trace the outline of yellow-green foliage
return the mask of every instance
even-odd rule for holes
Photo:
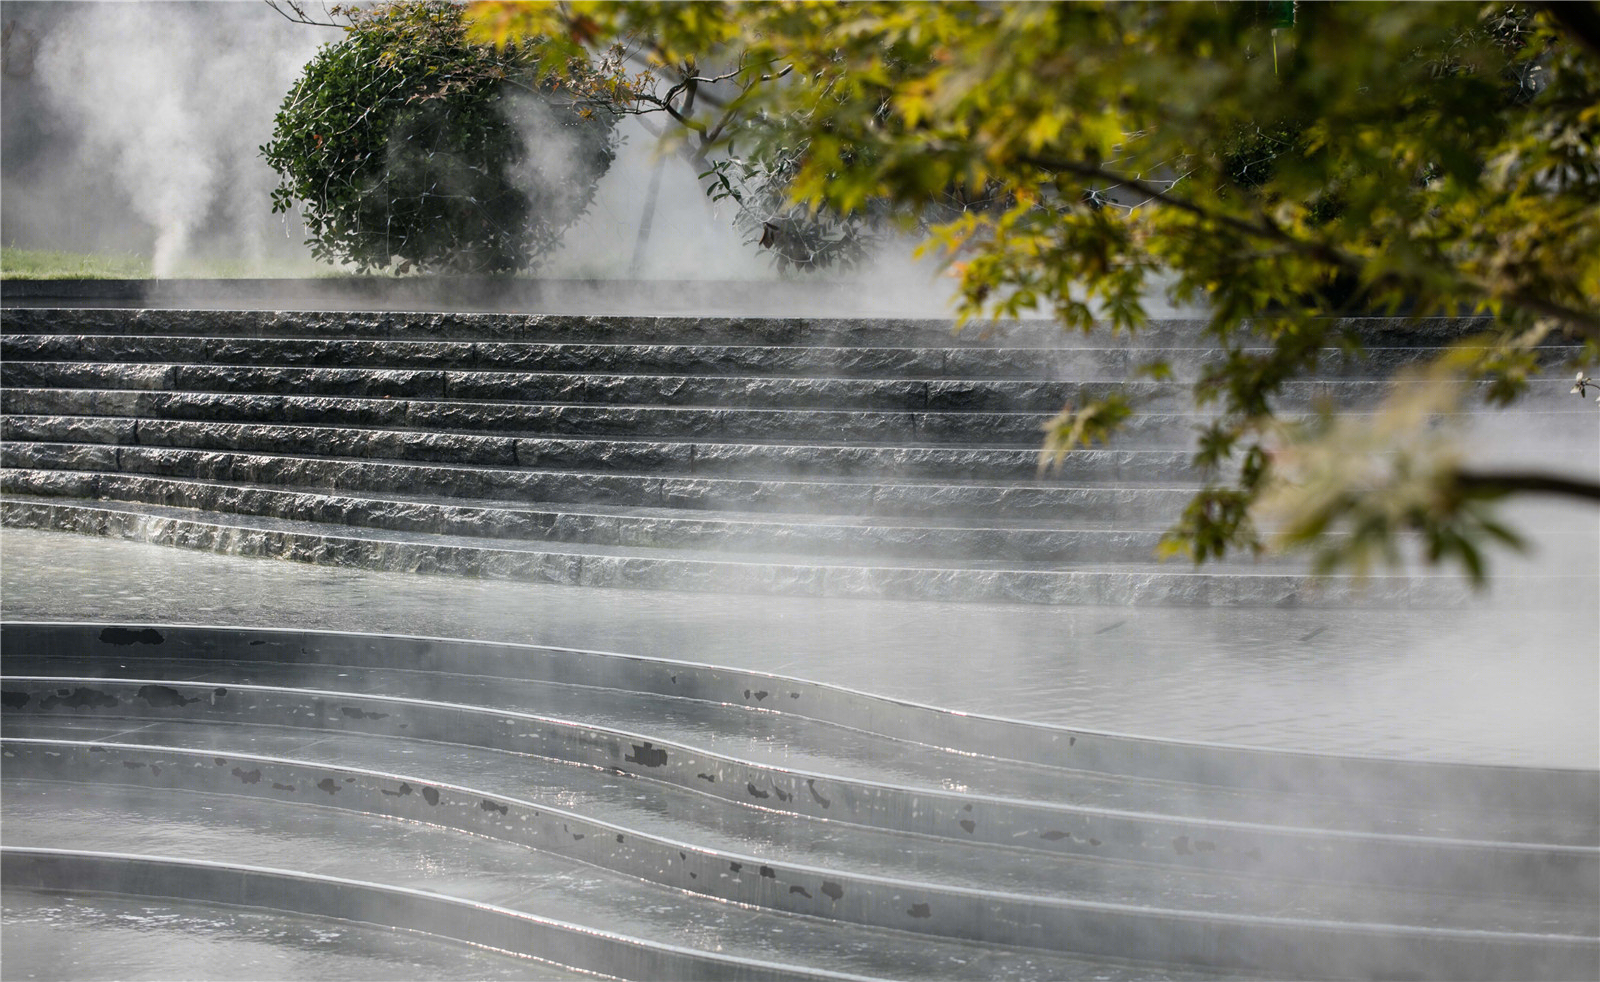
[[[531,33],[550,38],[546,58],[581,57],[590,47],[623,39],[652,54],[660,72],[693,59],[737,66],[741,112],[783,122],[769,138],[806,149],[789,187],[795,201],[845,212],[880,199],[919,215],[957,186],[1010,204],[936,224],[933,238],[960,283],[962,318],[1049,310],[1066,328],[1137,330],[1154,275],[1166,277],[1172,299],[1209,305],[1208,344],[1221,351],[1194,393],[1221,414],[1202,436],[1197,462],[1213,476],[1168,540],[1168,550],[1202,559],[1261,546],[1252,518],[1255,502],[1286,479],[1272,464],[1284,438],[1274,413],[1283,384],[1307,372],[1327,345],[1344,343],[1329,315],[1347,311],[1482,312],[1496,325],[1471,359],[1452,355],[1447,375],[1491,380],[1496,399],[1513,398],[1530,372],[1532,346],[1557,331],[1583,342],[1590,363],[1600,347],[1600,35],[1590,4],[1300,3],[1287,31],[1283,3],[936,3],[854,2],[525,4],[484,0],[471,7],[478,37],[502,44]],[[1319,491],[1319,501],[1359,502],[1313,527],[1324,539],[1348,515],[1401,515],[1381,531],[1418,530],[1429,555],[1460,560],[1473,576],[1484,568],[1473,544],[1489,535],[1470,488],[1516,489],[1518,477],[1469,481],[1449,456],[1434,465],[1381,472],[1352,467],[1361,484]],[[1133,407],[1117,403],[1069,408],[1047,432],[1047,459],[1113,432]],[[1433,512],[1383,506],[1386,494],[1432,503]],[[1600,498],[1600,489],[1575,482],[1569,492]],[[1354,564],[1374,554],[1360,535]]]

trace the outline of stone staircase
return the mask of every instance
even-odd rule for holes
[[[1154,545],[1200,480],[1189,464],[1197,424],[1185,384],[1215,352],[1197,346],[1195,322],[1156,322],[1131,345],[1064,336],[1052,324],[1023,322],[989,337],[976,328],[956,336],[946,321],[555,316],[13,308],[3,313],[4,521],[15,527],[65,529],[233,553],[396,570],[496,576],[575,585],[800,595],[1046,603],[1296,604],[1351,599],[1338,583],[1309,584],[1296,563],[1251,562],[1200,568],[1153,562]],[[1463,331],[1454,321],[1400,334],[1381,320],[1348,325],[1370,345],[1369,358],[1352,363],[1330,349],[1322,374],[1286,387],[1284,412],[1307,410],[1320,399],[1357,410],[1377,399],[1388,373]],[[1039,474],[1040,423],[1065,404],[1114,387],[1134,396],[1144,413],[1115,446],[1074,452],[1059,473]],[[1464,592],[1449,576],[1387,577],[1357,597],[1363,603],[1451,602]],[[1593,417],[1552,378],[1530,397],[1542,426],[1582,433]],[[1131,366],[1158,355],[1173,362],[1179,383],[1125,382]],[[1551,347],[1552,365],[1571,351]]]
[[[84,964],[112,977],[319,977],[765,979],[1591,978],[1600,974],[1600,775],[1593,771],[1405,761],[1178,742],[944,710],[811,679],[632,653],[309,630],[10,620],[1,626],[5,925],[8,977]],[[1412,605],[1455,602],[1466,589],[1450,576],[1395,574],[1354,595],[1281,561],[1194,568],[1154,563],[1150,550],[1196,485],[1185,385],[1211,356],[1188,321],[1160,322],[1125,346],[1024,322],[989,338],[934,321],[12,308],[3,312],[1,517],[9,528],[65,530],[251,556],[572,585],[755,594],[1063,604]],[[1431,356],[1465,327],[1448,321],[1398,335],[1387,322],[1351,322],[1370,354],[1356,363],[1330,351],[1316,376],[1288,387],[1286,413],[1328,400],[1362,412],[1396,367]],[[1146,411],[1116,446],[1073,454],[1059,475],[1037,472],[1038,425],[1066,401],[1121,384]],[[1555,371],[1570,349],[1549,348],[1550,369],[1513,425],[1485,415],[1477,432],[1558,444],[1591,466],[1599,418]],[[1586,562],[1558,594],[1539,575],[1511,579],[1550,604],[1593,584],[1591,543],[1576,543]],[[1168,357],[1180,383],[1121,383],[1136,362]]]

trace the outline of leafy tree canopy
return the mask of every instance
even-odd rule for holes
[[[565,63],[544,60],[538,39],[497,47],[467,41],[463,7],[438,0],[333,9],[344,21],[345,39],[322,48],[285,98],[276,119],[274,138],[260,150],[283,180],[272,196],[275,213],[301,206],[314,254],[320,259],[351,263],[361,270],[394,268],[462,273],[506,273],[528,268],[557,243],[562,232],[589,207],[597,182],[614,159],[614,115],[592,101],[563,94],[574,78],[593,73],[587,58]],[[531,132],[539,133],[540,148],[529,145]]]
[[[1543,490],[1600,499],[1593,481],[1521,473],[1473,474],[1430,445],[1403,446],[1385,425],[1412,432],[1476,392],[1507,402],[1525,387],[1540,341],[1560,333],[1582,342],[1587,365],[1600,349],[1600,8],[1584,2],[1533,7],[1460,3],[612,3],[525,4],[484,0],[471,7],[477,37],[503,44],[534,34],[551,38],[546,57],[581,57],[593,44],[626,38],[665,66],[723,59],[745,115],[780,124],[761,136],[770,148],[804,147],[789,180],[791,201],[845,213],[879,200],[922,214],[955,187],[1006,201],[1007,208],[964,211],[932,229],[960,284],[962,318],[1046,309],[1067,327],[1132,332],[1147,320],[1143,298],[1159,276],[1173,299],[1209,305],[1208,340],[1222,351],[1194,392],[1220,415],[1202,434],[1197,462],[1213,476],[1168,538],[1168,549],[1202,559],[1261,546],[1260,506],[1277,502],[1283,539],[1319,542],[1323,569],[1390,556],[1397,531],[1418,530],[1432,559],[1453,558],[1481,577],[1483,542],[1512,539],[1483,506],[1508,490]],[[1346,343],[1335,315],[1356,309],[1429,315],[1477,311],[1493,329],[1423,372],[1427,397],[1394,406],[1375,436],[1338,420],[1304,431],[1274,414],[1283,383],[1311,369],[1325,345]],[[1135,409],[1125,397],[1066,408],[1049,431],[1047,455],[1109,436]]]

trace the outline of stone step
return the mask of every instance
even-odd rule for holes
[[[548,848],[533,848],[523,830],[467,811],[490,799],[478,790],[448,783],[422,785],[439,796],[422,821],[396,820],[338,804],[414,783],[405,775],[371,775],[339,770],[352,779],[324,809],[270,799],[270,793],[192,795],[130,787],[110,801],[77,784],[7,781],[6,820],[17,829],[4,858],[32,859],[50,838],[50,811],[61,813],[53,832],[72,849],[49,857],[65,869],[46,883],[60,891],[87,880],[106,880],[108,892],[153,893],[211,903],[237,903],[439,933],[610,977],[672,980],[969,979],[977,962],[985,977],[1009,982],[1094,975],[1111,980],[1216,978],[1215,969],[1130,962],[1097,972],[1096,957],[942,938],[927,930],[885,930],[835,918],[797,917],[751,904],[732,905],[685,889],[666,888],[583,861],[581,853],[625,852],[633,839],[591,823],[544,826]],[[740,864],[740,875],[685,848],[670,868],[724,880],[747,881],[746,891],[792,908],[805,899],[787,888],[800,885],[816,910],[857,908],[819,893],[822,880],[760,876],[761,863]],[[496,803],[519,817],[553,814],[513,795]],[[638,943],[626,960],[595,948],[617,941]],[[415,792],[383,809],[392,816],[419,808]],[[280,765],[243,758],[252,770],[282,778]],[[498,833],[465,835],[457,827],[470,823]],[[149,827],[141,840],[135,820],[143,812]],[[440,812],[460,814],[447,825],[441,825]],[[135,867],[137,873],[121,873],[112,861]],[[543,977],[536,962],[524,977]],[[899,919],[917,926],[900,906]]]
[[[17,978],[48,978],[65,965],[98,963],[106,951],[116,951],[119,972],[126,978],[167,978],[176,966],[204,964],[210,982],[257,982],[260,978],[297,979],[327,976],[349,979],[429,978],[435,982],[525,982],[530,962],[548,942],[545,923],[523,919],[494,951],[447,936],[450,914],[466,905],[452,904],[430,910],[414,932],[345,919],[336,926],[312,916],[321,879],[293,877],[294,886],[309,886],[300,903],[285,904],[284,879],[237,869],[229,871],[228,882],[246,887],[230,899],[250,906],[234,906],[198,887],[220,868],[56,850],[0,846],[8,972]],[[549,982],[581,982],[591,977],[544,960],[538,970]],[[374,891],[374,909],[397,909],[398,891]],[[74,896],[73,884],[94,883],[98,889],[92,899]],[[547,933],[576,940],[576,934],[550,924]],[[329,894],[343,886],[329,880]]]
[[[294,684],[377,695],[420,696],[464,705],[528,709],[544,701],[575,713],[580,702],[626,731],[663,731],[692,744],[740,747],[738,754],[773,766],[850,776],[961,799],[944,813],[965,812],[966,794],[1096,810],[1100,820],[1185,816],[1275,826],[1391,836],[1420,848],[1420,839],[1594,847],[1600,834],[1600,776],[1595,771],[1346,755],[1153,738],[948,709],[790,675],[678,659],[687,649],[668,643],[656,655],[548,645],[310,629],[125,623],[121,622],[0,622],[0,645],[34,676],[117,677],[135,674],[177,681]],[[1072,837],[1041,837],[1028,848],[1083,853],[1086,844]],[[835,813],[807,794],[792,808],[825,818]],[[1328,866],[1325,874],[1366,872],[1383,881],[1393,869]],[[809,673],[818,668],[818,651],[793,662]],[[1381,625],[1369,636],[1380,649],[1391,637]],[[1180,635],[1189,615],[1175,612],[1169,618]],[[1351,612],[1346,624],[1373,624],[1372,618]],[[917,809],[894,807],[884,813],[914,818]],[[1091,849],[1115,850],[1111,837]],[[582,701],[558,693],[582,689]],[[684,771],[685,787],[702,779]]]
[[[1026,980],[1029,956],[1003,947],[885,931],[837,920],[799,918],[743,906],[733,915],[727,903],[620,874],[551,849],[537,849],[509,836],[468,835],[437,823],[437,812],[477,808],[483,796],[466,801],[467,789],[443,783],[433,821],[392,821],[350,808],[315,808],[258,795],[185,794],[124,788],[125,796],[109,800],[83,785],[7,781],[4,809],[8,828],[7,849],[68,846],[68,860],[84,853],[116,856],[140,869],[125,879],[110,871],[111,883],[130,893],[201,890],[180,895],[205,903],[233,904],[243,897],[253,906],[443,934],[585,970],[634,978],[784,980],[789,979],[960,978],[959,968],[974,958],[994,957],[1004,979]],[[1036,961],[1055,977],[1077,977],[1089,959],[1038,952]],[[379,793],[379,783],[355,780],[339,789],[346,797]],[[108,875],[104,862],[52,884],[58,890],[82,883],[76,876]],[[604,941],[634,949],[625,958],[594,952]],[[174,879],[197,866],[211,873]],[[538,977],[540,965],[530,962],[527,977]]]
[[[714,551],[511,542],[484,538],[396,532],[152,506],[12,496],[0,502],[7,527],[68,531],[211,551],[398,572],[446,573],[590,587],[613,587],[698,592],[1013,603],[1287,606],[1328,604],[1387,607],[1399,604],[1448,607],[1465,602],[1472,594],[1467,580],[1446,574],[1376,576],[1360,582],[1341,577],[1322,579],[1245,565],[1192,567],[1099,563],[1078,566],[994,561],[938,562],[923,560],[838,561],[812,557],[747,555],[736,557]],[[1526,577],[1513,586],[1531,597],[1551,587],[1541,577]]]
[[[1067,480],[1099,482],[1122,481],[1187,483],[1197,481],[1188,450],[1140,449],[1079,449],[1055,468],[1042,471],[1037,450],[1013,447],[885,446],[721,443],[707,441],[504,436],[426,430],[231,423],[96,416],[11,416],[2,419],[5,441],[161,447],[370,460],[452,463],[485,466],[691,476],[772,478],[867,477],[988,479],[1047,484]]]
[[[1207,346],[1204,320],[1191,318],[1154,319],[1132,336],[1063,331],[1054,320],[1035,319],[998,323],[974,321],[958,332],[952,319],[716,317],[379,312],[7,307],[0,311],[0,329],[9,334],[81,334],[339,338],[599,344],[746,345],[842,347],[922,346],[1059,348],[1121,346]],[[1338,321],[1338,329],[1369,347],[1407,347],[1451,344],[1489,327],[1487,318],[1438,318],[1409,323],[1393,318],[1349,318]]]
[[[837,775],[807,775],[760,767],[716,751],[570,718],[597,694],[571,691],[554,716],[504,706],[373,695],[364,673],[345,674],[331,691],[240,682],[233,666],[218,664],[201,678],[7,678],[6,689],[16,712],[7,716],[8,779],[80,780],[138,790],[243,793],[264,811],[306,802],[401,818],[533,847],[672,887],[750,905],[890,928],[909,902],[939,913],[901,926],[940,937],[1066,950],[1173,957],[1163,945],[1191,919],[1249,927],[1256,939],[1287,929],[1339,940],[1336,949],[1358,958],[1391,957],[1383,938],[1396,932],[1428,945],[1434,959],[1482,957],[1482,944],[1536,944],[1492,935],[1538,934],[1539,951],[1564,951],[1564,965],[1593,946],[1595,910],[1582,900],[1536,900],[1502,884],[1488,895],[1454,897],[1222,877],[1191,865],[1190,856],[1225,853],[1247,840],[1260,852],[1274,836],[1256,822],[1217,831],[1210,850],[1162,838],[1160,854],[1131,867],[1067,857],[1025,857],[975,836],[1023,804],[968,791],[924,791],[917,806],[899,802],[909,789],[883,786],[876,795]],[[845,809],[874,811],[893,822],[932,823],[945,844],[891,839],[843,816]],[[42,714],[90,731],[71,741],[10,738]],[[1488,843],[1462,842],[1461,861],[1495,864],[1498,851]],[[541,765],[540,757],[599,766],[577,774]],[[1302,962],[1268,960],[1233,967],[1304,970]],[[1117,949],[1100,950],[1091,940],[1115,923]],[[761,811],[742,822],[728,812],[753,800]],[[136,815],[158,820],[169,812],[141,800]],[[136,726],[138,746],[103,729]],[[702,800],[685,799],[670,788],[704,788]],[[1382,836],[1368,845],[1392,853],[1400,844]],[[1417,843],[1416,848],[1443,855],[1445,843]],[[440,741],[467,749],[441,753],[432,746]],[[185,841],[220,840],[190,829]],[[435,849],[435,864],[455,852]],[[301,827],[278,816],[278,829]],[[1449,953],[1470,938],[1468,953]],[[801,815],[829,819],[817,826]]]
[[[735,511],[931,517],[981,516],[999,520],[1024,519],[1059,521],[1066,514],[1077,520],[1163,521],[1175,516],[1195,489],[1191,486],[1141,482],[1070,487],[1063,483],[962,480],[779,479],[751,479],[573,471],[302,457],[277,454],[95,444],[8,442],[0,445],[0,463],[9,468],[115,472],[268,486],[354,492],[394,492],[442,497]]]
[[[0,411],[13,415],[56,416],[104,416],[221,422],[386,427],[553,436],[616,436],[736,442],[810,442],[825,433],[831,442],[856,443],[981,445],[1039,450],[1045,416],[1038,413],[962,413],[738,409],[685,407],[589,406],[470,401],[122,390],[9,388],[0,391]],[[1446,416],[1450,425],[1467,425],[1473,437],[1525,444],[1529,436],[1569,442],[1574,448],[1593,445],[1599,415],[1579,400],[1540,409]],[[1159,448],[1193,450],[1197,432],[1216,417],[1212,414],[1143,412],[1132,417],[1116,435],[1112,449]],[[1279,418],[1290,421],[1309,417],[1286,413]]]
[[[1027,562],[1136,561],[1153,557],[1163,529],[1091,522],[962,524],[842,516],[681,511],[670,509],[462,500],[392,494],[332,492],[94,472],[8,469],[0,470],[0,490],[7,494],[144,504],[371,528],[530,541],[723,550],[730,552],[791,552],[817,556],[1015,560]]]
[[[725,375],[831,377],[1068,379],[1130,377],[1144,363],[1157,357],[1168,362],[1177,378],[1192,379],[1200,367],[1224,357],[1222,349],[1205,347],[1133,348],[1122,346],[1065,348],[897,347],[856,348],[755,345],[675,345],[444,341],[291,337],[237,338],[175,335],[7,334],[0,341],[0,358],[9,361],[58,361],[322,367],[350,367],[650,375]],[[1386,377],[1399,367],[1435,358],[1441,349],[1427,347],[1369,348],[1356,357],[1328,348],[1312,374],[1348,377]],[[1572,345],[1541,348],[1541,360],[1549,377],[1569,377],[1563,367],[1582,350]],[[1245,352],[1260,355],[1271,349],[1257,348]]]
[[[954,915],[985,901],[1009,922],[1032,923],[1034,932],[1070,933],[1068,921],[1093,906],[1213,917],[1223,920],[1291,915],[1333,929],[1351,923],[1576,937],[1595,934],[1600,916],[1584,901],[1534,897],[1490,886],[1478,896],[1368,887],[1231,874],[1168,863],[1158,856],[1137,864],[1042,853],[970,839],[909,837],[859,825],[764,808],[759,812],[716,794],[700,795],[640,773],[633,781],[617,782],[616,770],[635,775],[637,767],[573,768],[538,754],[512,754],[465,739],[444,741],[322,730],[331,746],[308,748],[303,724],[269,728],[246,721],[174,723],[137,712],[123,722],[152,721],[142,732],[87,741],[6,735],[16,776],[142,789],[241,794],[270,805],[333,807],[414,819],[573,856],[605,869],[726,901],[884,927],[902,926],[880,912],[898,909],[893,899],[913,891],[918,901]],[[1041,934],[1010,936],[977,918],[962,931],[952,915],[927,933],[973,940],[1082,951],[1083,941],[1062,945]],[[457,820],[459,800],[495,802],[518,822],[498,826]],[[402,712],[427,723],[414,704],[353,698],[347,708]],[[809,888],[791,895],[758,892],[742,876],[747,865],[754,876]],[[596,738],[645,752],[661,749],[637,736],[594,731]],[[72,691],[132,694],[133,680],[77,686],[60,679]],[[802,785],[840,802],[851,791],[822,776]],[[440,804],[400,800],[381,810],[370,798],[421,798],[419,786],[438,792]],[[160,688],[203,701],[210,692],[143,682],[142,689]],[[218,701],[256,697],[253,687],[234,687]],[[724,776],[733,768],[701,756],[697,765]],[[297,705],[305,705],[342,694],[305,692]],[[855,898],[848,908],[813,901]],[[758,819],[766,825],[758,839],[749,826]],[[548,844],[553,832],[569,839],[564,845]],[[318,786],[331,778],[337,792],[325,793]],[[38,732],[25,723],[8,727],[21,733]],[[244,783],[233,770],[261,775]],[[400,783],[413,786],[413,794],[395,793]],[[819,898],[822,881],[836,888]],[[1159,852],[1177,856],[1168,841]]]
[[[805,410],[654,406],[615,406],[286,395],[87,389],[6,388],[0,391],[0,406],[9,415],[118,416],[157,419],[390,427],[560,435],[690,438],[724,441],[811,440],[824,433],[833,441],[859,443],[983,443],[994,446],[1040,447],[1044,413],[935,413],[813,409]],[[1130,441],[1186,446],[1205,416],[1146,414],[1133,419],[1125,436]]]
[[[619,375],[358,368],[259,367],[198,364],[7,361],[0,369],[0,380],[6,387],[165,390],[277,394],[287,393],[366,398],[420,398],[664,406],[733,406],[776,409],[846,409],[927,412],[1033,412],[1052,415],[1064,406],[1119,393],[1143,410],[1190,411],[1194,403],[1189,388],[1179,383],[1117,380],[904,379],[795,377]],[[1308,409],[1322,403],[1345,407],[1375,404],[1394,384],[1387,380],[1311,379],[1287,381],[1274,401],[1281,408]],[[1572,405],[1570,379],[1537,379],[1520,401],[1526,406]],[[1489,385],[1482,383],[1475,390],[1486,394]]]

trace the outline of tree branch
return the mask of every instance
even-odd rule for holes
[[[1564,0],[1564,2],[1546,2],[1539,5],[1550,14],[1563,31],[1587,49],[1592,56],[1600,57],[1600,4],[1589,2],[1575,2]]]
[[[1077,176],[1119,184],[1137,191],[1151,199],[1253,237],[1264,238],[1291,246],[1299,253],[1310,255],[1324,262],[1357,273],[1361,268],[1359,261],[1326,244],[1296,239],[1269,222],[1254,223],[1204,207],[1188,199],[1172,195],[1169,188],[1163,188],[1152,182],[1107,170],[1103,166],[1086,162],[1037,157],[1033,155],[1019,155],[1018,161],[1044,170],[1069,173]]]
[[[317,26],[344,29],[345,25],[324,21],[317,21],[311,18],[305,11],[302,4],[296,0],[281,0],[293,13],[287,12],[279,6],[280,0],[265,0],[266,4],[272,9],[291,22],[311,26]]]
[[[1522,471],[1484,472],[1459,471],[1455,476],[1456,487],[1464,491],[1488,494],[1517,492],[1549,494],[1600,502],[1600,483],[1543,473]]]
[[[1108,170],[1101,165],[1087,162],[1019,155],[1017,161],[1047,171],[1067,173],[1086,178],[1114,183],[1140,192],[1152,200],[1216,223],[1245,235],[1280,243],[1298,253],[1351,273],[1361,273],[1365,267],[1361,261],[1326,243],[1310,241],[1294,237],[1263,216],[1261,222],[1252,222],[1202,206],[1154,183]],[[1600,315],[1568,307],[1545,298],[1519,293],[1501,298],[1512,305],[1533,313],[1556,319],[1578,336],[1600,341]],[[1493,293],[1479,284],[1461,278],[1462,286],[1475,292],[1479,298],[1489,298]]]
[[[1600,341],[1600,317],[1594,313],[1577,310],[1541,297],[1530,296],[1522,293],[1517,293],[1505,298],[1508,302],[1531,312],[1559,320],[1565,326],[1578,335],[1596,341]]]

